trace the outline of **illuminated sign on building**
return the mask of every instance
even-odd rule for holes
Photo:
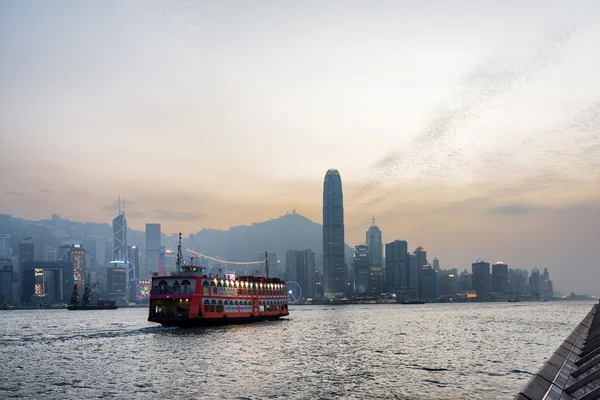
[[[139,300],[145,299],[149,297],[150,292],[151,280],[138,280],[137,282],[136,295],[136,299]]]

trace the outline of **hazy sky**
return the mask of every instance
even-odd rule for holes
[[[69,219],[109,222],[116,212],[115,198],[126,196],[129,225],[140,230],[146,222],[161,222],[166,232],[194,232],[204,227],[223,228],[277,217],[292,209],[320,223],[323,179],[328,168],[338,168],[344,184],[348,244],[363,241],[373,213],[386,241],[407,239],[412,250],[421,244],[446,267],[469,268],[474,259],[503,260],[513,267],[548,267],[559,290],[600,290],[600,3],[596,1],[302,1],[290,2],[40,1],[0,1],[0,212],[33,219],[45,218],[54,213]]]

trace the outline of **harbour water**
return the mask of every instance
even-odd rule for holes
[[[290,317],[285,320],[248,325],[195,329],[164,328],[147,322],[147,309],[127,309],[92,311],[43,310],[0,311],[0,398],[71,399],[93,398],[254,399],[287,398],[299,399],[364,398],[427,399],[511,399],[589,311],[594,302],[545,302],[396,305],[292,306]]]

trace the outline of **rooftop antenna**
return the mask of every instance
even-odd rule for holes
[[[373,227],[375,224],[375,220],[374,215],[373,213],[372,222]]]
[[[121,199],[119,195],[118,200],[118,212],[120,215],[121,211]]]
[[[269,273],[268,269],[269,265],[268,260],[268,253],[269,252],[265,251],[265,274],[267,279],[269,277]]]
[[[182,260],[182,245],[181,247],[182,236],[180,232],[179,234],[178,251],[176,264],[177,272],[178,273],[180,272],[180,268]]]

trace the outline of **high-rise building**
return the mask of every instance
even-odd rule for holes
[[[370,267],[371,287],[371,292],[374,297],[380,297],[383,292],[383,269],[376,265]]]
[[[508,285],[509,281],[508,276],[508,266],[501,261],[498,261],[496,264],[492,265],[492,292],[505,294],[509,293],[509,289]]]
[[[445,295],[449,296],[453,295],[458,292],[458,287],[457,274],[446,271],[439,273],[439,296]]]
[[[433,269],[437,271],[441,271],[440,270],[439,260],[436,258],[435,257],[432,263]]]
[[[35,261],[35,245],[31,237],[26,237],[23,241],[19,243],[19,264]]]
[[[26,304],[59,302],[68,303],[73,289],[74,277],[73,264],[69,260],[52,262],[34,261],[25,263],[20,266],[22,275],[21,286],[21,302]]]
[[[338,171],[334,169],[329,169],[326,174],[324,179],[323,202],[323,248],[324,296],[330,298],[343,296],[347,290],[347,271],[345,259],[344,222],[343,197],[341,176]]]
[[[418,246],[417,250],[416,248],[414,252],[414,253],[416,257],[417,268],[418,278],[418,286],[419,294],[421,297],[422,285],[421,279],[424,265],[428,264],[427,259],[427,255],[425,250],[422,246]]]
[[[121,209],[121,202],[119,197],[119,214],[114,218],[112,222],[113,232],[113,261],[126,261],[128,256],[127,233],[127,221],[125,215],[124,210]]]
[[[422,267],[421,280],[421,284],[420,297],[424,299],[432,299],[438,297],[437,280],[437,273],[430,264],[426,264]]]
[[[475,290],[478,296],[482,294],[490,294],[490,264],[483,260],[478,260],[472,264],[472,289]]]
[[[10,240],[10,235],[8,234],[0,234],[0,259],[10,259],[12,255],[12,250]]]
[[[165,249],[164,252],[164,269],[166,274],[169,274],[177,272],[177,256],[176,252],[170,249]]]
[[[96,237],[95,240],[96,255],[95,260],[96,258],[96,264],[100,266],[104,266],[106,263],[106,248],[105,250],[106,238],[104,237]]]
[[[532,297],[539,297],[543,295],[544,287],[544,283],[543,276],[541,276],[538,267],[533,267],[531,275],[529,278],[529,287],[530,293]]]
[[[368,247],[369,258],[370,266],[374,266],[383,267],[383,253],[382,232],[375,224],[374,217],[373,219],[373,223],[371,227],[367,230],[366,235],[366,244]]]
[[[111,266],[107,268],[107,286],[106,290],[110,297],[125,297],[127,290],[127,273],[123,263],[113,262]]]
[[[136,301],[137,282],[141,279],[140,275],[139,260],[139,250],[137,246],[129,246],[128,251],[128,259],[129,263],[128,270],[128,301]]]
[[[367,244],[357,244],[354,249],[353,265],[354,277],[354,290],[355,294],[363,295],[371,292],[371,279],[370,256]]]
[[[553,284],[551,280],[549,278],[549,273],[547,269],[548,268],[544,268],[544,274],[543,272],[544,282],[544,298],[552,298],[554,295],[553,288]]]
[[[414,254],[408,254],[408,289],[413,290],[418,292],[419,288],[419,278],[420,274],[419,270],[420,268],[418,264],[417,256]]]
[[[149,276],[152,272],[158,272],[159,260],[159,250],[161,246],[161,225],[156,223],[150,223],[146,225],[146,265],[145,276]]]
[[[0,306],[4,303],[8,303],[9,304],[13,302],[13,265],[12,261],[4,257],[0,257]]]
[[[466,269],[460,274],[459,281],[459,291],[464,292],[472,290],[472,276]]]
[[[316,275],[315,254],[312,250],[288,250],[286,253],[286,277],[288,281],[293,281],[299,284],[302,291],[302,298],[314,298],[316,295],[316,285],[317,279]]]
[[[68,258],[69,261],[72,266],[73,276],[73,283],[77,285],[81,288],[85,286],[86,282],[86,264],[85,251],[83,247],[79,244],[74,244],[70,246]]]
[[[386,270],[385,291],[389,293],[393,293],[400,289],[409,289],[409,265],[408,246],[406,241],[396,240],[386,244],[385,248],[386,252],[385,264]]]

